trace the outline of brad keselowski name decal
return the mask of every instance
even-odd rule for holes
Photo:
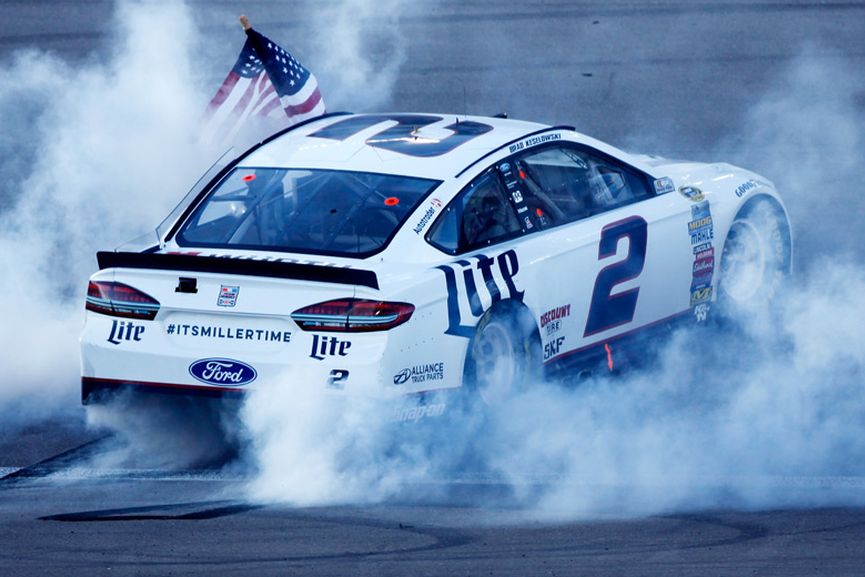
[[[474,332],[474,326],[461,324],[464,318],[480,318],[489,307],[503,299],[509,298],[522,301],[524,292],[516,289],[515,278],[519,271],[519,262],[516,252],[512,249],[493,257],[478,254],[463,260],[459,260],[449,264],[436,267],[444,272],[447,291],[448,327],[446,334],[470,338]]]
[[[560,140],[562,137],[560,133],[552,133],[554,134],[549,134],[531,137],[519,142],[513,144],[509,146],[509,153],[512,154],[515,152],[522,150],[526,148],[552,141]]]

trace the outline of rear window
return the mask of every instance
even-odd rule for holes
[[[182,246],[239,248],[361,257],[381,251],[408,216],[439,181],[398,176],[346,171],[263,168],[237,168],[209,194],[179,231],[176,241]]]

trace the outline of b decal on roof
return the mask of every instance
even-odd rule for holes
[[[433,115],[373,115],[355,116],[341,120],[310,134],[309,136],[344,141],[364,130],[381,123],[390,121],[397,123],[366,139],[364,144],[377,148],[417,157],[430,157],[444,155],[472,139],[494,129],[490,125],[472,121],[457,121],[442,128],[452,133],[442,138],[425,134],[423,129],[444,120],[442,117]]]

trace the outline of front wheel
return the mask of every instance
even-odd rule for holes
[[[526,308],[517,304],[504,304],[487,312],[478,324],[475,334],[469,346],[464,374],[465,385],[489,406],[500,403],[514,393],[521,390],[540,374],[540,341],[536,327]]]
[[[769,200],[757,200],[745,206],[737,215],[728,232],[721,258],[718,302],[723,316],[731,316],[738,313],[765,310],[774,302],[786,283],[791,271],[791,247],[789,227],[784,213]]]

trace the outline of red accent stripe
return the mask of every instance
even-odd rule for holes
[[[306,101],[298,105],[291,105],[284,108],[285,112],[288,117],[293,117],[293,116],[307,113],[315,108],[322,99],[318,86]]]
[[[612,343],[623,338],[650,328],[676,319],[692,313],[692,309],[690,308],[645,325],[640,326],[633,329],[606,339],[575,349],[562,353],[543,362],[546,365],[550,363],[572,355],[584,352],[593,348],[602,347],[601,342]]]
[[[614,364],[612,356],[612,351],[608,342],[603,345],[607,355],[607,363],[609,371],[612,372],[614,369]]]

